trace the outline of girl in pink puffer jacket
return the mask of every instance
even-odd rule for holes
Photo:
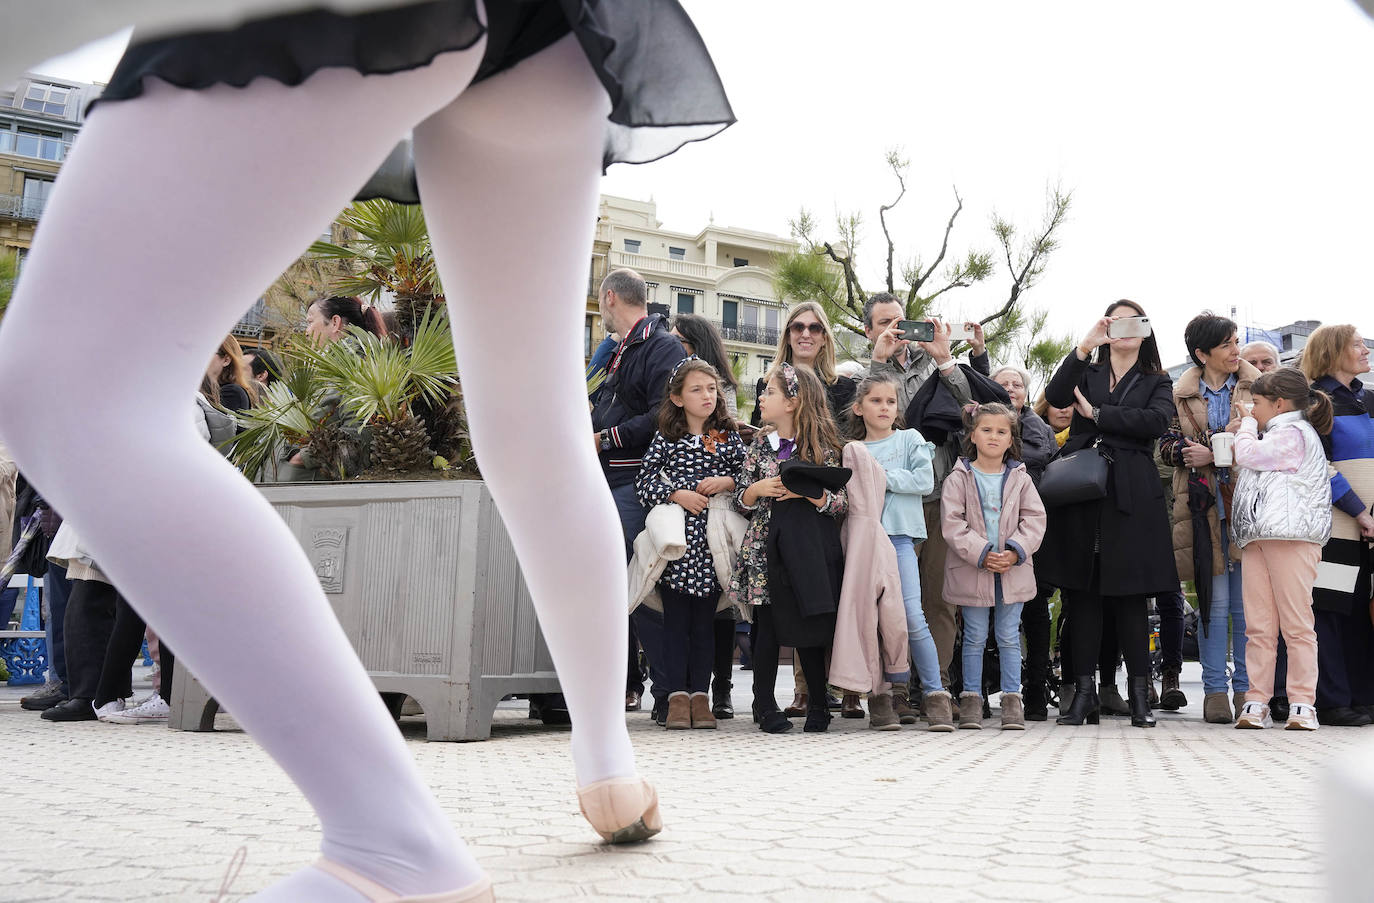
[[[982,665],[990,621],[994,621],[1000,661],[1002,729],[1025,730],[1020,684],[1021,656],[1019,631],[1022,605],[1037,593],[1031,556],[1042,542],[1046,522],[1045,509],[1026,469],[1018,460],[1020,450],[1018,422],[1014,413],[1001,403],[966,406],[964,453],[945,482],[941,500],[943,531],[948,547],[945,566],[944,599],[959,606],[963,625],[963,691],[960,696],[959,729],[980,729],[982,717]]]

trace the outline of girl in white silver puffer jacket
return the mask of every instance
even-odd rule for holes
[[[1235,544],[1242,549],[1243,594],[1246,623],[1246,655],[1250,684],[1236,728],[1252,729],[1272,726],[1268,703],[1272,694],[1277,638],[1281,630],[1288,652],[1287,692],[1291,700],[1288,730],[1315,730],[1319,726],[1314,705],[1318,670],[1317,645],[1311,595],[1323,546],[1331,533],[1331,503],[1328,465],[1319,433],[1330,433],[1333,413],[1330,397],[1310,386],[1301,372],[1288,367],[1261,375],[1252,385],[1253,412],[1245,416],[1236,435],[1234,454],[1239,474],[1232,506],[1231,528]]]

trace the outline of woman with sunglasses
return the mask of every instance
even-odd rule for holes
[[[826,389],[829,411],[837,423],[843,422],[844,414],[853,400],[857,382],[851,378],[839,375],[836,370],[836,360],[831,327],[823,308],[816,301],[805,301],[793,307],[780,334],[776,362],[805,365],[811,368],[821,380]],[[756,385],[756,402],[750,423],[757,427],[760,423],[757,401],[765,389],[765,380],[761,378]]]

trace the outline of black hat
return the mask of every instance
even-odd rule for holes
[[[808,498],[818,498],[827,490],[836,491],[846,486],[852,476],[852,470],[848,468],[808,463],[797,459],[789,459],[780,463],[780,475],[784,485],[788,490]]]

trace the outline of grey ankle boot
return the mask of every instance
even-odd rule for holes
[[[1123,716],[1130,715],[1130,709],[1125,700],[1119,692],[1115,684],[1101,683],[1099,689],[1100,710],[1101,714],[1108,715]]]
[[[971,729],[981,729],[983,712],[983,700],[980,694],[972,692],[961,692],[959,702],[959,711],[958,726],[960,730]]]
[[[1001,717],[1001,726],[1003,730],[1026,730],[1022,695],[1018,693],[1007,693],[1003,692],[1000,699]]]

